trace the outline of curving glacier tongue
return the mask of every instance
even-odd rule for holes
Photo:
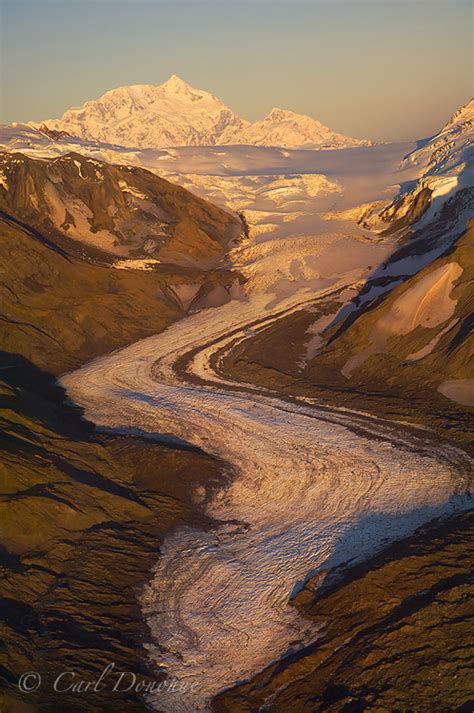
[[[150,651],[153,661],[179,683],[178,689],[162,689],[151,701],[158,711],[207,711],[211,698],[219,691],[247,677],[290,650],[305,645],[319,636],[314,624],[301,618],[288,601],[309,574],[366,556],[386,543],[411,531],[427,520],[463,507],[466,485],[455,471],[455,455],[423,447],[423,438],[396,435],[387,424],[366,425],[361,433],[362,418],[345,412],[327,412],[308,402],[284,401],[255,390],[235,390],[210,371],[210,355],[227,341],[229,332],[243,330],[263,310],[258,300],[248,305],[244,319],[241,304],[234,302],[189,317],[157,335],[94,362],[62,379],[72,398],[85,408],[86,415],[100,426],[158,437],[167,434],[198,446],[228,461],[233,475],[206,509],[219,523],[206,532],[183,526],[166,538],[160,557],[141,602],[155,642]],[[188,371],[178,375],[175,362],[200,346],[202,351],[189,362]],[[290,312],[302,297],[295,294],[286,306]]]

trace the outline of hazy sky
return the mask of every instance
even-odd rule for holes
[[[355,136],[386,140],[420,138],[436,131],[472,93],[473,62],[472,49],[472,0],[168,0],[1,0],[1,118],[2,122],[37,120],[60,116],[68,107],[77,106],[117,86],[143,83],[160,84],[174,72],[191,84],[214,93],[240,115],[249,119],[260,118],[275,106],[314,116],[335,130]]]

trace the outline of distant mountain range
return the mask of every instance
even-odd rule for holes
[[[98,99],[87,102],[79,108],[71,108],[59,119],[51,119],[34,125],[50,131],[65,132],[83,139],[100,141],[129,147],[148,148],[180,146],[238,144],[263,146],[296,147],[301,146],[334,149],[370,145],[371,141],[348,137],[335,132],[311,117],[276,108],[272,109],[264,119],[252,123],[239,117],[215,96],[207,92],[194,88],[175,75],[160,85],[137,85],[120,87],[107,92]]]

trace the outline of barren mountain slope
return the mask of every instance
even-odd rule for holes
[[[76,154],[69,154],[52,160],[35,160],[18,153],[0,153],[0,210],[9,216],[38,230],[67,252],[83,256],[89,254],[109,264],[126,259],[142,260],[136,265],[143,267],[152,266],[162,262],[176,265],[209,267],[218,265],[229,244],[238,239],[242,227],[238,218],[143,169],[112,165]]]
[[[466,406],[474,406],[474,339],[472,334],[474,267],[474,224],[466,232],[447,253],[435,260],[418,273],[397,285],[380,303],[368,301],[357,317],[348,317],[348,326],[337,324],[326,336],[328,342],[319,355],[310,360],[304,372],[305,378],[333,386],[339,385],[358,389],[427,390],[441,393],[445,397]]]

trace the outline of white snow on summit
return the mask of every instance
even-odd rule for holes
[[[273,108],[265,118],[249,125],[243,132],[241,136],[241,143],[264,146],[276,146],[288,148],[292,147],[317,145],[321,148],[341,148],[359,145],[366,145],[371,142],[350,138],[334,132],[320,122],[308,116],[277,108]]]
[[[46,120],[47,128],[58,131],[65,131],[82,139],[93,140],[130,147],[141,148],[229,144],[247,144],[263,146],[338,148],[371,144],[369,141],[350,138],[334,132],[310,117],[275,108],[263,119],[252,123],[241,118],[212,94],[192,87],[176,75],[172,75],[166,82],[160,85],[136,85],[121,87],[108,91],[97,100],[89,101],[80,107],[70,109],[59,119]]]
[[[452,212],[451,220],[458,230],[461,224],[467,225],[467,221],[472,217],[472,209],[474,205],[474,100],[472,99],[455,113],[436,135],[422,142],[420,146],[408,154],[401,163],[400,171],[415,169],[418,174],[417,180],[411,183],[407,182],[395,199],[381,209],[378,205],[373,212],[366,215],[364,219],[364,226],[384,230],[389,222],[404,218],[424,192],[429,194],[429,206],[413,221],[417,229],[423,227],[439,218],[444,206],[462,192],[464,196],[457,209]]]
[[[83,106],[66,111],[61,119],[47,121],[48,128],[65,131],[82,138],[133,147],[158,147],[162,146],[214,144],[226,128],[241,129],[246,124],[212,94],[194,89],[174,74],[169,80],[160,86],[148,85],[135,85],[122,87],[108,91],[97,100],[86,102]]]

